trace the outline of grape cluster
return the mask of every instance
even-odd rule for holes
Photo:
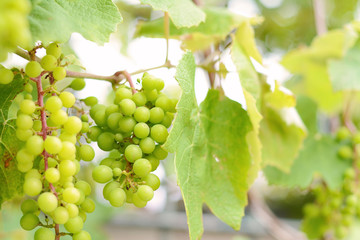
[[[174,117],[175,107],[177,100],[168,98],[165,94],[160,92],[164,87],[164,81],[146,73],[142,76],[142,90],[133,93],[129,88],[122,86],[116,90],[114,104],[106,106],[98,103],[96,98],[90,97],[84,100],[87,105],[91,106],[90,115],[95,122],[96,126],[91,127],[89,131],[88,136],[92,141],[96,141],[100,149],[107,151],[111,151],[115,150],[120,153],[118,158],[106,158],[101,161],[100,165],[95,167],[92,173],[93,179],[99,183],[106,184],[103,190],[103,195],[113,206],[118,207],[122,206],[125,202],[132,203],[137,207],[145,207],[148,201],[152,200],[155,190],[159,189],[160,183],[159,178],[151,172],[156,170],[159,165],[160,161],[166,158],[168,153],[161,146],[166,140],[168,136],[168,130]]]
[[[349,130],[345,127],[340,127],[335,138],[340,142],[341,146],[338,150],[338,156],[345,161],[350,161],[355,168],[350,168],[345,171],[341,189],[333,190],[329,189],[327,185],[323,183],[320,184],[313,189],[313,192],[315,196],[315,202],[305,206],[304,211],[305,216],[304,221],[304,226],[316,223],[320,225],[317,227],[318,235],[315,237],[328,236],[332,236],[336,239],[342,239],[346,237],[351,226],[357,216],[360,216],[360,192],[358,191],[357,170],[360,166],[354,149],[356,149],[360,143],[360,133],[351,134]]]
[[[16,135],[18,139],[24,142],[23,148],[19,150],[16,156],[18,170],[26,174],[23,187],[24,192],[29,198],[22,203],[21,208],[23,215],[20,221],[21,228],[29,231],[37,227],[41,226],[35,233],[34,240],[53,239],[58,232],[58,225],[62,223],[70,236],[76,240],[91,240],[90,234],[82,229],[86,218],[86,214],[94,211],[95,203],[89,196],[92,190],[88,183],[74,177],[80,170],[80,160],[91,161],[96,154],[90,146],[78,143],[82,135],[90,129],[86,117],[69,116],[67,112],[75,104],[76,100],[73,94],[67,91],[56,92],[54,84],[42,91],[41,75],[58,81],[63,79],[66,74],[65,68],[60,66],[61,49],[57,43],[51,43],[46,50],[47,54],[40,62],[30,61],[25,68],[25,72],[30,79],[36,83],[37,89],[36,94],[39,99],[35,102],[32,98],[34,87],[29,83],[25,84],[25,89],[29,94],[21,101],[16,121]],[[55,232],[49,228],[55,228]],[[40,221],[42,217],[45,222]]]

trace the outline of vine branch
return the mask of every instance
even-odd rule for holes
[[[326,10],[325,1],[323,0],[313,0],[313,4],[315,23],[316,27],[317,35],[322,35],[326,33],[327,32],[326,15]]]
[[[169,60],[168,61],[169,49],[169,16],[168,12],[165,12],[164,17],[164,31],[166,42],[166,56],[165,65]]]

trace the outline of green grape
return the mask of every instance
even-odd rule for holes
[[[85,198],[84,202],[81,204],[81,208],[86,212],[88,213],[92,213],[95,209],[95,204],[93,200],[89,198]]]
[[[107,116],[111,115],[110,114],[119,112],[119,106],[115,104],[110,104],[112,105],[107,106],[105,110],[106,117]]]
[[[140,185],[138,189],[136,193],[137,193],[138,197],[144,201],[149,201],[153,198],[154,194],[154,193],[153,189],[149,186],[145,185]]]
[[[162,160],[166,158],[168,154],[168,152],[164,150],[163,149],[160,145],[157,145],[154,150],[153,153],[154,156],[160,160]]]
[[[84,79],[82,78],[76,78],[71,82],[70,87],[74,90],[79,91],[83,89],[84,89],[84,88],[86,84]]]
[[[82,123],[80,119],[79,118],[75,116],[70,116],[67,121],[64,125],[64,130],[68,133],[72,134],[76,134],[80,132],[82,127]]]
[[[33,98],[31,94],[27,93],[24,95],[24,99],[27,100],[33,100]]]
[[[26,99],[22,101],[20,105],[20,109],[22,113],[30,115],[34,113],[36,108],[34,101]]]
[[[71,108],[75,103],[76,100],[74,95],[70,92],[65,91],[63,92],[59,95],[60,100],[61,99],[63,106],[67,108]]]
[[[140,177],[144,177],[150,173],[152,168],[151,163],[150,164],[149,160],[143,158],[139,158],[141,159],[136,160],[133,165],[133,170],[136,175]]]
[[[47,71],[53,71],[57,65],[57,60],[54,56],[50,55],[46,55],[41,59],[40,63],[43,69]]]
[[[103,195],[106,200],[109,200],[109,193],[114,189],[120,188],[120,183],[116,181],[112,181],[108,183],[107,183],[104,188],[103,191]]]
[[[123,141],[123,137],[121,133],[116,133],[115,136],[115,141],[119,142]]]
[[[113,177],[112,169],[109,167],[105,165],[100,165],[98,166],[97,166],[93,169],[92,176],[94,180],[95,181],[99,183],[105,183],[111,180]]]
[[[33,163],[31,162],[27,162],[23,163],[19,163],[17,164],[17,168],[19,171],[24,173],[32,169],[33,167]]]
[[[352,158],[353,154],[353,151],[351,147],[346,145],[345,145],[341,147],[340,147],[338,151],[339,158],[340,157],[344,159],[348,159]]]
[[[169,98],[165,96],[162,96],[158,98],[155,103],[155,106],[161,108],[165,112],[169,111],[171,109],[172,103],[170,99]]]
[[[79,149],[79,155],[81,159],[85,161],[89,161],[93,160],[95,156],[95,152],[93,148],[89,145],[82,145]]]
[[[116,160],[112,158],[107,158],[103,159],[100,163],[100,165],[105,165],[111,167],[112,163]]]
[[[88,97],[84,99],[84,103],[88,106],[92,106],[91,107],[96,105],[97,103],[98,105],[98,99],[96,97],[90,96],[92,97]]]
[[[167,130],[163,125],[157,124],[152,127],[151,128],[150,135],[152,139],[159,143],[164,143],[166,141],[168,134]]]
[[[134,133],[136,137],[140,138],[144,138],[148,136],[150,132],[150,128],[149,127],[146,123],[140,123],[142,122],[138,123],[137,123],[134,128]]]
[[[33,122],[32,118],[29,115],[21,114],[17,116],[16,122],[16,126],[20,129],[24,130],[31,129],[33,126]]]
[[[55,239],[55,234],[51,229],[43,227],[39,228],[35,233],[34,236],[34,240],[50,240]]]
[[[120,188],[116,188],[112,190],[111,190],[108,195],[108,199],[111,205],[115,207],[119,207],[123,206],[126,200],[126,194],[124,190]]]
[[[341,239],[345,238],[348,233],[348,231],[346,227],[339,225],[341,226],[337,226],[335,229],[335,235],[337,239]]]
[[[19,140],[24,141],[25,141],[30,138],[33,134],[33,132],[29,129],[24,130],[22,129],[16,129],[16,136]]]
[[[344,215],[342,219],[341,220],[341,224],[348,227],[352,225],[353,223],[353,217],[352,215],[348,216],[350,215]]]
[[[113,168],[113,175],[114,177],[118,177],[122,174],[122,170],[120,168],[116,167],[117,168]]]
[[[65,208],[66,208],[69,214],[70,219],[71,218],[75,218],[74,217],[78,216],[79,212],[79,211],[78,207],[75,204],[69,203],[67,204],[66,204]]]
[[[39,194],[42,190],[42,182],[37,178],[29,178],[24,181],[23,189],[25,194],[29,196],[35,196]]]
[[[339,128],[336,135],[337,140],[340,140],[341,141],[346,139],[350,137],[351,135],[350,131],[345,127],[343,126]]]
[[[39,169],[32,169],[26,173],[24,177],[25,180],[29,178],[35,178],[40,179],[42,177],[38,170]]]
[[[354,134],[352,138],[352,142],[355,144],[360,144],[360,132],[358,132]]]
[[[65,78],[66,76],[66,71],[64,67],[55,67],[53,70],[53,76],[55,80],[59,81]]]
[[[63,141],[62,144],[62,148],[60,152],[59,153],[59,158],[60,160],[73,159],[76,153],[76,148],[74,144],[70,142],[66,141]]]
[[[91,117],[94,118],[95,114],[99,111],[104,111],[105,108],[106,110],[106,106],[102,104],[96,104],[92,106],[90,110],[90,112],[89,112]]]
[[[25,69],[25,73],[31,78],[34,78],[39,76],[41,74],[42,70],[40,63],[39,63],[35,61],[31,61],[26,65]]]
[[[14,78],[14,75],[12,71],[6,68],[1,68],[0,71],[0,84],[8,84],[12,82]]]
[[[112,163],[110,167],[113,169],[118,168],[120,168],[120,170],[123,169],[125,169],[126,164],[125,162],[125,158],[124,160],[114,161]]]
[[[127,146],[125,150],[125,154],[124,154],[127,160],[127,161],[131,162],[135,162],[135,160],[140,159],[142,156],[142,152],[140,147],[136,145],[130,144],[132,145]]]
[[[164,88],[165,84],[163,80],[159,78],[156,78],[154,84],[155,84],[155,88],[159,91],[160,91]]]
[[[81,180],[79,181],[75,184],[75,186],[76,188],[82,191],[85,195],[86,196],[90,195],[91,191],[91,186],[89,185],[90,184],[82,180]]]
[[[38,206],[36,201],[32,199],[27,199],[23,201],[21,205],[21,210],[23,214],[28,213],[33,213],[37,211],[38,211]]]
[[[126,198],[126,202],[129,203],[133,203],[132,197],[133,199],[133,194],[134,194],[131,188],[128,190],[127,191],[125,187]]]
[[[89,120],[89,119],[88,115],[84,115],[86,114],[82,115],[81,116],[81,121],[84,122],[88,122]]]
[[[31,154],[34,155],[38,155],[42,153],[44,149],[44,143],[43,138],[37,135],[32,135],[34,136],[29,137],[27,141],[26,142],[26,151]]]
[[[138,92],[136,93],[132,96],[132,100],[135,102],[136,106],[141,107],[139,106],[144,106],[146,104],[147,100],[145,94],[142,92]]]
[[[131,90],[124,87],[121,87],[117,89],[115,93],[115,103],[119,103],[121,100],[126,99],[130,99],[132,98],[132,94]]]
[[[124,116],[120,113],[116,112],[117,113],[112,113],[108,116],[107,121],[107,125],[110,129],[115,130],[117,130],[119,127],[119,120]]]
[[[158,93],[156,89],[152,89],[154,90],[145,90],[144,93],[148,101],[155,101],[157,99],[158,95]]]
[[[126,117],[128,116],[121,118],[119,121],[119,128],[121,132],[126,133],[133,131],[134,128],[136,124],[136,121],[131,117]]]
[[[124,99],[122,100],[121,100],[119,104],[121,112],[125,115],[128,116],[130,116],[135,112],[136,108],[136,104],[130,99]]]
[[[81,166],[79,160],[73,160],[74,164],[75,162],[76,170],[74,175],[78,174],[80,170]]]
[[[75,240],[91,240],[91,235],[87,232],[83,230],[79,232],[75,234],[74,234],[72,239]]]
[[[61,109],[63,105],[61,99],[57,96],[52,96],[50,97],[46,100],[45,105],[46,110],[47,110],[52,113],[57,111]]]
[[[56,197],[53,193],[47,192],[43,192],[38,198],[38,205],[41,210],[45,213],[50,213],[54,211],[58,206],[58,201]]]
[[[147,202],[143,200],[139,197],[137,193],[134,193],[132,197],[132,201],[135,206],[139,208],[142,208],[146,206]]]
[[[145,72],[142,77],[142,86],[144,90],[152,90],[156,88],[155,82],[156,83],[155,77],[151,75],[146,72]]]
[[[142,151],[143,152],[147,154],[149,154],[153,152],[155,148],[155,144],[154,140],[149,137],[147,137],[141,140],[139,145]]]
[[[97,139],[99,148],[104,151],[109,151],[113,149],[114,141],[114,134],[113,134],[109,132],[104,132],[99,135]]]
[[[96,124],[101,127],[105,127],[107,122],[106,113],[105,114],[105,109],[102,109],[100,110],[95,113],[93,118]]]
[[[151,171],[155,171],[159,165],[160,164],[160,160],[156,158],[152,155],[150,155],[146,157],[149,161],[151,165]]]
[[[55,183],[59,181],[60,179],[60,173],[58,169],[54,168],[48,168],[45,172],[45,179],[50,183]]]
[[[80,192],[77,188],[73,187],[69,187],[69,188],[64,189],[63,194],[63,200],[68,203],[77,203],[79,201],[81,193]]]
[[[83,221],[81,217],[80,216],[76,216],[78,217],[70,218],[67,223],[64,224],[65,229],[69,232],[74,234],[78,233],[82,230],[83,226]]]
[[[46,53],[47,55],[51,55],[55,57],[57,60],[60,57],[62,52],[60,47],[58,43],[54,42],[50,44],[49,45],[46,49]]]
[[[358,200],[357,196],[353,194],[351,195],[349,195],[346,199],[346,204],[350,207],[354,207],[356,204]]]
[[[170,116],[169,117],[169,113],[166,113],[164,116],[164,118],[162,122],[160,123],[163,125],[167,128],[169,128],[171,126],[173,118]]]
[[[53,219],[56,224],[65,224],[69,219],[69,214],[66,208],[59,206],[61,207],[57,207],[53,213],[52,216]]]
[[[139,107],[135,110],[134,115],[134,117],[137,122],[145,122],[149,121],[150,117],[150,110],[148,108],[144,107]]]
[[[25,213],[20,220],[20,224],[23,229],[29,231],[33,230],[39,223],[40,222],[39,217],[32,213]]]
[[[100,135],[102,132],[101,128],[97,127],[98,126],[94,126],[90,128],[88,133],[87,136],[93,141],[97,141],[97,139]]]
[[[75,175],[76,171],[76,165],[74,161],[70,160],[62,160],[59,165],[59,169],[61,176],[71,176]]]
[[[44,143],[44,147],[47,152],[51,154],[56,154],[60,152],[62,148],[62,141],[57,137],[53,136],[49,136],[45,139]]]
[[[147,175],[143,180],[144,180],[146,185],[150,186],[154,191],[158,189],[160,186],[160,179],[154,174],[151,173]]]
[[[71,144],[76,144],[76,136],[75,134],[71,134],[66,132],[62,132],[59,137],[61,141],[67,141],[73,143]]]
[[[348,179],[352,179],[351,180],[355,179],[356,175],[356,173],[354,169],[352,168],[350,168],[346,170],[344,174],[344,177]]]
[[[176,106],[178,102],[178,99],[172,98],[174,99],[170,99],[171,101],[171,107],[169,111],[169,112],[174,113],[176,112]]]
[[[27,150],[23,148],[24,149],[19,150],[16,156],[17,161],[21,163],[32,162],[34,159],[34,155],[33,155],[27,151]]]
[[[39,120],[35,120],[33,124],[33,129],[36,131],[40,132],[42,129],[42,122]]]
[[[163,121],[164,117],[164,112],[161,108],[157,107],[155,107],[150,110],[150,116],[149,120],[150,122],[156,124],[154,123],[159,123]]]
[[[53,112],[50,117],[51,121],[56,125],[61,125],[65,124],[68,119],[68,115],[64,110],[60,109],[60,110]]]
[[[85,211],[80,210],[79,213],[79,217],[81,217],[82,221],[85,222],[87,218],[86,213]]]

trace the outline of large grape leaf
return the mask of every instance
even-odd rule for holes
[[[117,8],[111,0],[42,0],[32,0],[32,10],[29,16],[30,28],[34,42],[39,40],[45,43],[52,41],[66,42],[70,37],[73,32],[77,32],[87,39],[95,42],[101,44],[108,41],[110,34],[116,30],[116,25],[123,20]]]
[[[202,206],[205,202],[215,215],[235,229],[239,229],[241,221],[247,201],[247,191],[251,182],[256,174],[252,169],[251,151],[247,142],[247,138],[253,129],[250,118],[240,104],[229,99],[216,90],[210,90],[205,100],[198,107],[194,91],[195,63],[192,53],[186,53],[178,65],[176,77],[182,89],[182,94],[177,107],[178,111],[174,124],[165,146],[170,152],[175,152],[175,166],[178,182],[181,189],[187,213],[190,235],[190,239],[199,239],[203,233],[202,218]]]
[[[4,85],[0,85],[0,207],[3,202],[13,197],[22,193],[23,177],[22,173],[17,170],[15,159],[15,155],[20,146],[20,141],[17,141],[15,133],[15,127],[14,120],[8,119],[8,112],[12,101],[16,96],[23,88],[24,81],[19,73],[10,84]]]
[[[199,25],[201,22],[205,21],[206,16],[204,12],[199,8],[190,0],[141,0],[142,3],[151,5],[155,10],[160,10],[166,12],[168,12],[171,19],[175,26],[179,28],[182,27],[190,27]]]
[[[336,60],[330,60],[328,67],[330,79],[334,90],[336,91],[347,90],[360,90],[360,80],[359,82],[360,70],[359,66],[360,64],[360,45],[356,45],[348,51],[342,59]]]
[[[233,29],[237,27],[247,19],[243,17],[232,13],[226,9],[218,8],[208,8],[203,10],[206,14],[206,20],[198,25],[190,28],[177,28],[174,24],[170,22],[170,28],[169,37],[173,39],[177,39],[182,41],[182,48],[192,50],[202,50],[208,48],[212,44],[217,43],[225,39],[225,38]],[[155,20],[147,22],[139,22],[135,35],[135,37],[141,37],[139,36],[158,38],[164,38],[164,18],[160,18]]]

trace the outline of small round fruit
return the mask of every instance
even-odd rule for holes
[[[113,176],[112,169],[109,167],[105,165],[100,165],[95,167],[92,173],[92,176],[95,181],[99,183],[105,183],[111,180]]]
[[[69,232],[74,234],[78,233],[82,230],[83,226],[83,221],[81,217],[80,216],[76,216],[78,217],[70,218],[67,223],[64,224],[65,229]]]
[[[134,162],[133,169],[135,174],[140,177],[145,177],[151,172],[152,168],[151,164],[147,159],[141,158]]]
[[[53,193],[47,192],[43,192],[38,198],[38,203],[39,207],[43,212],[48,213],[52,212],[56,209],[58,205],[58,201],[56,197]]]
[[[111,205],[115,207],[119,207],[123,206],[126,200],[126,195],[125,191],[121,188],[116,188],[109,192],[108,199]]]
[[[40,63],[39,63],[36,61],[31,61],[26,65],[25,69],[25,73],[31,78],[34,78],[39,76],[42,70]]]
[[[137,191],[138,196],[143,200],[145,201],[149,201],[153,198],[154,194],[154,193],[153,189],[149,186],[145,185],[141,185],[141,187],[140,185]]]
[[[55,239],[55,235],[54,231],[48,228],[42,227],[37,230],[36,231],[34,235],[34,240],[50,240]]]

